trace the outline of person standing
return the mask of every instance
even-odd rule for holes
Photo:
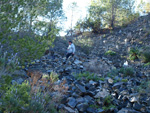
[[[69,43],[69,45],[67,49],[66,60],[70,57],[68,56],[72,56],[70,55],[74,56],[75,50],[75,46],[72,42],[72,41],[67,42]]]

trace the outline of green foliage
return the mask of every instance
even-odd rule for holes
[[[120,81],[125,82],[129,81],[127,80],[129,79],[123,79]]]
[[[100,29],[103,28],[110,28],[112,29],[119,26],[124,26],[128,24],[130,22],[134,20],[138,17],[139,17],[139,13],[137,13],[134,11],[135,7],[135,1],[133,0],[112,0],[92,0],[88,10],[89,14],[90,15],[86,17],[83,22],[80,23],[81,27],[85,29],[89,29],[90,28],[93,32],[98,33],[100,33]]]
[[[150,65],[150,62],[147,63],[143,65],[145,66],[145,67]]]
[[[134,72],[133,68],[129,67],[125,67],[127,68],[122,68],[118,71],[123,74],[125,75],[123,76],[134,76]]]
[[[20,112],[18,113],[38,112],[44,113],[49,112],[56,113],[56,110],[54,106],[51,102],[51,100],[50,96],[45,93],[44,94],[40,92],[34,93],[32,93],[31,88],[28,82],[25,82],[21,84],[11,84],[11,78],[8,76],[4,76],[3,79],[4,81],[0,85],[0,90],[2,93],[3,94],[1,98],[0,102],[2,102],[2,105],[0,107],[0,111],[5,112]]]
[[[52,83],[56,82],[59,78],[57,77],[60,76],[56,73],[55,72],[51,72],[50,77],[50,79]]]
[[[59,1],[49,0],[50,1],[44,0],[37,1],[35,0],[17,0],[17,2],[14,0],[6,0],[2,2],[1,1],[0,8],[1,6],[0,19],[0,40],[6,51],[7,49],[9,54],[14,53],[12,54],[18,53],[17,56],[19,57],[19,61],[22,65],[26,60],[26,62],[30,62],[31,60],[39,58],[44,54],[45,48],[46,48],[52,45],[52,43],[54,40],[59,31],[57,25],[58,21],[57,17],[62,17],[62,12],[63,14],[62,7],[62,1],[57,2]],[[38,19],[40,18],[38,17],[43,17],[43,19],[47,19],[48,21]]]
[[[150,80],[146,81],[141,82],[140,86],[138,86],[137,91],[141,94],[145,93],[149,94],[150,92]]]
[[[2,95],[8,90],[11,85],[12,77],[8,75],[2,75],[0,78],[0,91]]]
[[[107,50],[109,51],[105,52],[105,55],[111,55],[112,56],[116,55],[116,52],[115,52],[111,50]]]
[[[1,46],[0,51],[1,56],[0,59],[0,77],[3,75],[12,73],[16,70],[18,62],[18,60],[16,54],[15,55],[11,54],[10,57],[7,52],[3,52],[3,48]]]
[[[100,107],[97,105],[92,104],[90,105],[89,106],[89,107],[98,109]]]
[[[139,58],[139,54],[140,54],[138,49],[136,48],[131,48],[129,52],[129,58],[130,60],[134,60]]]
[[[142,55],[144,62],[148,63],[149,61],[150,63],[150,51],[149,50],[145,50],[142,54]]]
[[[103,103],[103,107],[101,107],[105,110],[108,110],[112,108],[115,108],[115,105],[112,104],[112,100],[113,101],[111,96],[110,95],[106,97],[105,98]]]
[[[83,72],[85,73],[80,73],[77,75],[76,76],[77,79],[82,79],[83,78],[87,80],[88,81],[92,80],[95,81],[104,80],[104,78],[101,78],[96,75],[93,73],[87,72]]]

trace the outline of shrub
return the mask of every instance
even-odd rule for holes
[[[123,79],[120,81],[125,82],[129,81],[127,80],[129,79]]]
[[[133,68],[127,67],[126,68],[122,68],[118,71],[123,74],[125,75],[123,76],[133,76],[134,74],[134,72]]]
[[[103,107],[101,107],[105,110],[108,110],[112,108],[115,108],[115,105],[112,104],[112,100],[113,101],[111,96],[110,95],[106,97],[105,98],[103,103]]]
[[[99,77],[93,73],[87,72],[83,72],[85,73],[80,73],[75,77],[79,79],[85,78],[87,81],[92,80],[96,81],[100,80],[104,80],[104,79]]]
[[[136,48],[131,48],[129,52],[129,58],[130,60],[134,60],[139,58],[139,50]]]
[[[141,94],[145,93],[150,94],[150,80],[147,81],[145,82],[146,81],[142,82],[141,83],[139,87],[138,85],[138,92]]]
[[[146,50],[148,51],[143,52],[143,54],[142,54],[144,62],[147,62],[145,63],[150,62],[150,50]]]
[[[53,84],[55,82],[59,79],[58,77],[59,75],[57,73],[53,72],[51,72],[50,76],[50,80]]]
[[[111,55],[112,56],[116,55],[116,52],[115,52],[111,50],[107,50],[109,51],[105,52],[105,55]]]
[[[17,54],[13,55],[12,53],[9,57],[8,52],[3,52],[3,49],[1,45],[0,52],[1,55],[0,60],[0,79],[2,75],[9,75],[9,74],[14,72],[17,68],[18,61],[17,56]]]
[[[145,67],[150,65],[150,62],[147,63],[143,65],[145,66]]]
[[[23,82],[25,83],[19,84],[9,85],[5,83],[4,87],[5,86],[7,86],[7,88],[3,94],[1,98],[2,105],[0,107],[0,111],[5,112],[12,112],[25,113],[34,112],[34,113],[38,112],[43,113],[50,112],[55,113],[56,111],[56,110],[51,100],[50,96],[45,93],[38,92],[34,93],[32,93],[30,84],[27,82]]]

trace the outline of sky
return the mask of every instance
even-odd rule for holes
[[[73,21],[72,25],[75,26],[75,22],[76,23],[78,19],[81,19],[85,17],[87,13],[87,9],[90,4],[90,1],[92,0],[63,0],[63,9],[65,13],[65,15],[67,18],[68,19],[64,22],[63,23],[64,29],[63,27],[64,31],[65,31],[70,28],[71,28],[71,16],[72,14],[70,9],[69,11],[69,6],[72,2],[76,2],[77,3],[77,7],[75,11],[73,12],[74,16],[73,17]],[[61,32],[60,36],[61,35],[65,35],[67,33]]]
[[[72,2],[76,2],[78,7],[77,8],[74,12],[73,21],[73,26],[75,26],[75,22],[76,23],[78,19],[81,19],[85,17],[87,13],[87,9],[90,4],[90,1],[92,0],[63,0],[63,9],[65,13],[65,15],[67,18],[68,19],[64,22],[63,23],[63,29],[64,31],[61,32],[60,35],[64,35],[67,33],[63,32],[65,31],[70,28],[71,28],[71,10],[69,10],[69,6]],[[145,2],[149,2],[150,4],[150,0],[142,0]],[[140,2],[140,0],[136,0],[136,3],[139,4]]]

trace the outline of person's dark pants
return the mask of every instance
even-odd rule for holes
[[[68,57],[72,55],[73,57],[73,54],[71,53],[67,53],[66,58],[66,59],[70,58]]]

